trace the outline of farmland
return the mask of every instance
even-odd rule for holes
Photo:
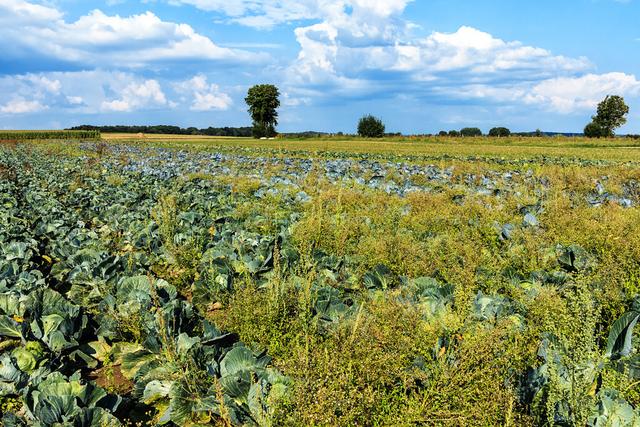
[[[640,424],[640,345],[634,330],[640,314],[640,144],[628,139],[534,138],[443,138],[368,140],[349,138],[277,140],[114,134],[103,141],[4,143],[0,149],[0,414],[6,426],[200,425],[372,425],[559,425],[620,426]]]
[[[0,131],[0,141],[22,141],[29,140],[33,141],[42,140],[100,140],[100,131],[77,131],[65,130],[66,131],[53,130],[49,131]]]

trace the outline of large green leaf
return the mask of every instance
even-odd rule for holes
[[[8,337],[13,338],[23,338],[22,331],[20,324],[12,319],[8,316],[4,315],[0,315],[0,336]]]
[[[588,427],[640,427],[640,414],[627,402],[619,396],[619,393],[613,390],[605,390],[600,392],[598,403],[587,423]]]
[[[612,358],[624,357],[629,355],[632,350],[632,346],[633,330],[640,318],[640,312],[632,311],[622,315],[612,326],[609,335],[607,342],[606,356]]]

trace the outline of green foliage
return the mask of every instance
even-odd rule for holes
[[[508,137],[511,135],[511,131],[508,129],[504,127],[496,127],[491,129],[490,130],[488,136],[493,137]]]
[[[279,95],[279,91],[276,86],[268,84],[262,84],[250,87],[245,101],[249,107],[249,112],[253,121],[253,135],[255,138],[268,137],[274,137],[276,134],[275,127],[278,123],[278,114],[277,110],[280,106]]]
[[[633,303],[630,311],[624,314],[612,325],[607,342],[606,356],[616,359],[621,357],[625,357],[630,355],[633,349],[633,335],[634,329],[640,319],[640,297],[637,297]]]
[[[613,137],[617,128],[624,125],[627,121],[626,117],[629,112],[629,108],[622,97],[615,95],[606,97],[603,101],[599,103],[597,110],[597,114],[592,118],[592,122],[585,127],[585,136],[590,137]]]
[[[482,131],[478,128],[472,127],[468,127],[460,130],[460,135],[464,137],[477,137],[482,136]]]
[[[96,130],[63,130],[59,131],[0,131],[0,141],[48,140],[79,140],[83,141],[100,140],[101,136],[100,131]]]
[[[358,135],[362,137],[371,138],[380,138],[384,136],[385,130],[385,126],[383,122],[379,119],[371,115],[366,115],[361,118],[358,123],[357,130]]]
[[[586,125],[584,131],[584,135],[589,138],[596,138],[609,137],[610,135],[607,129],[606,129],[595,120]]]

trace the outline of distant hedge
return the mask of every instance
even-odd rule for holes
[[[103,126],[83,125],[70,128],[69,130],[97,130],[103,133],[128,133],[185,135],[223,136],[226,137],[252,137],[252,127],[228,127],[216,128],[212,127],[200,129],[194,127],[182,128],[178,126],[168,125],[137,126],[133,125],[119,125]]]
[[[50,131],[0,131],[0,141],[47,140],[98,140],[102,137],[100,131],[96,130],[54,130]]]

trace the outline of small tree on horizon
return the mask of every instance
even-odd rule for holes
[[[460,134],[464,137],[478,137],[483,135],[481,130],[478,128],[473,127],[469,127],[461,129]]]
[[[615,136],[615,130],[628,122],[626,117],[629,112],[629,108],[626,104],[623,97],[615,95],[608,95],[598,106],[596,115],[592,117],[592,121],[585,127],[584,132],[585,136],[592,138],[597,137],[611,137]]]
[[[385,131],[385,126],[383,122],[379,119],[371,115],[366,115],[359,120],[358,127],[357,131],[359,136],[369,138],[383,138]]]
[[[248,110],[252,118],[253,124],[253,135],[255,138],[268,137],[273,137],[277,134],[275,128],[278,123],[278,114],[277,110],[280,106],[279,95],[279,91],[276,86],[269,84],[254,85],[249,90],[245,101],[249,108]]]
[[[511,131],[508,128],[504,127],[495,127],[490,130],[488,135],[491,137],[508,137],[511,135]]]

